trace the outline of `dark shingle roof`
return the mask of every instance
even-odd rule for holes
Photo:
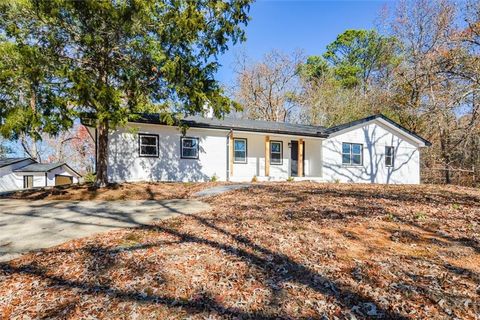
[[[73,172],[80,177],[82,176],[67,164],[65,163],[33,163],[22,167],[12,171],[17,172],[45,172],[45,173],[62,166],[64,166],[71,170]]]
[[[381,114],[376,114],[378,115],[373,115],[365,118],[339,125],[326,129],[325,132],[328,135],[351,127],[377,119],[382,119],[386,121],[390,124],[410,135],[411,135],[420,140],[427,146],[431,146],[431,142],[430,142],[411,131],[400,125],[392,120]]]
[[[177,124],[184,124],[190,127],[231,130],[230,129],[239,131],[268,133],[318,137],[327,138],[330,134],[364,123],[377,119],[382,119],[409,135],[410,135],[423,142],[427,146],[431,146],[430,142],[381,114],[377,114],[361,119],[347,123],[328,128],[321,126],[306,125],[267,121],[230,118],[218,119],[205,118],[200,116],[191,116],[187,117]],[[159,114],[139,114],[134,118],[130,122],[158,124],[166,124],[160,120]]]
[[[1,158],[0,161],[0,168],[6,166],[10,165],[23,161],[30,159],[31,158]]]
[[[63,163],[34,163],[14,170],[14,172],[48,172],[65,164]]]
[[[199,116],[190,116],[183,119],[181,123],[190,127],[216,129],[221,129],[254,132],[259,132],[305,136],[322,137],[327,137],[324,133],[325,128],[321,126],[317,126],[294,124],[283,122],[279,122],[256,120],[239,119],[233,118],[216,119],[206,118]],[[158,114],[142,114],[132,122],[146,123],[163,124]]]

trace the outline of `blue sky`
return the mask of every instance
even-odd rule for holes
[[[235,60],[235,54],[241,51],[245,51],[249,57],[255,60],[261,59],[263,55],[274,49],[289,53],[301,48],[306,55],[315,55],[322,54],[328,44],[335,40],[337,35],[348,29],[369,29],[375,27],[375,21],[379,13],[384,6],[394,4],[393,0],[387,1],[358,1],[284,0],[257,0],[251,7],[250,12],[251,20],[246,29],[247,41],[230,48],[229,52],[218,58],[222,66],[217,74],[217,79],[227,85],[231,85],[234,80],[233,64]],[[17,155],[21,155],[20,148],[15,148]]]
[[[235,61],[235,54],[243,50],[252,59],[257,60],[273,49],[289,53],[301,48],[306,55],[315,55],[322,54],[328,44],[335,40],[337,35],[348,29],[372,29],[375,25],[375,21],[383,7],[387,5],[391,7],[395,3],[391,1],[347,1],[293,0],[287,1],[283,0],[258,0],[250,6],[251,21],[246,28],[247,41],[230,48],[230,50],[218,59],[222,66],[217,75],[217,79],[228,85],[234,80],[233,65]]]

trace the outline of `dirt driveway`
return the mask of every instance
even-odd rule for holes
[[[209,209],[209,205],[201,201],[188,199],[159,201],[151,200],[105,201],[49,201],[41,200],[37,201],[4,199],[0,199],[0,261],[7,261],[29,251],[54,246],[71,239],[79,238],[117,228],[132,227],[148,224],[158,220],[181,214],[188,214],[195,213]]]

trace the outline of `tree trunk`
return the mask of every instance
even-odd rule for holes
[[[449,184],[451,183],[450,170],[448,163],[447,161],[445,164],[445,168],[444,172],[445,176],[445,184]]]
[[[32,142],[32,143],[30,151],[30,156],[33,160],[41,162],[41,161],[36,143],[37,143],[35,136],[31,135],[30,134]],[[36,89],[36,84],[32,84],[31,86],[30,107],[32,110],[33,116],[36,117]]]
[[[108,182],[107,168],[108,164],[108,141],[109,143],[108,136],[109,126],[107,120],[102,120],[99,124],[97,128],[98,132],[96,168],[96,177],[95,186],[99,187],[103,187],[107,186]]]

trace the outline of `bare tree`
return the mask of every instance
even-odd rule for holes
[[[245,55],[241,55],[237,60],[237,74],[234,95],[235,100],[241,104],[243,108],[243,116],[250,119],[257,119],[283,122],[288,120],[292,120],[296,106],[294,98],[299,90],[299,84],[297,76],[298,72],[298,66],[304,57],[299,51],[289,55],[278,51],[272,51],[264,56],[261,62],[251,63]]]
[[[475,102],[475,93],[478,89],[478,84],[470,83],[455,71],[461,62],[469,60],[471,52],[463,46],[459,38],[459,31],[455,23],[457,16],[456,8],[451,2],[444,0],[435,1],[418,0],[414,1],[403,1],[397,7],[396,13],[391,26],[392,34],[399,39],[403,45],[403,60],[396,72],[395,84],[396,96],[396,111],[403,123],[413,130],[425,132],[432,141],[436,142],[427,155],[427,159],[431,162],[441,162],[444,167],[444,178],[446,183],[451,183],[450,170],[451,166],[459,161],[456,155],[463,143],[467,140],[476,124],[478,109]]]

